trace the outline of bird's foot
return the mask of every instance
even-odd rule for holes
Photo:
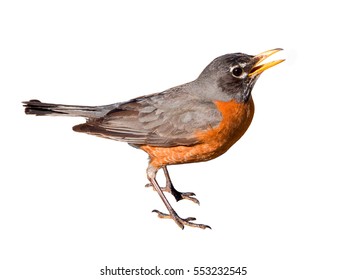
[[[198,199],[192,196],[195,196],[195,193],[191,192],[180,192],[175,189],[172,189],[170,193],[175,197],[176,201],[179,201],[185,199],[189,200],[199,205],[200,205],[200,203]]]
[[[193,217],[189,217],[184,219],[178,216],[178,215],[175,211],[172,215],[163,213],[157,210],[153,210],[152,212],[157,213],[159,218],[169,219],[173,219],[178,226],[182,229],[184,229],[184,225],[192,227],[196,227],[199,228],[204,229],[208,228],[211,229],[211,227],[207,225],[194,223],[190,221],[194,221],[197,219]]]
[[[162,187],[161,190],[165,192],[171,193],[173,195],[177,202],[184,199],[189,200],[199,205],[200,205],[200,203],[198,199],[192,196],[195,196],[195,193],[191,192],[182,192],[178,191],[171,185],[166,185],[166,187]],[[154,187],[150,184],[146,184],[145,187]]]

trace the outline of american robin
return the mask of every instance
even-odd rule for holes
[[[254,56],[241,53],[226,54],[213,60],[194,81],[168,89],[162,92],[135,98],[128,101],[102,106],[80,106],[43,103],[37,100],[24,101],[25,114],[61,116],[73,116],[86,118],[86,123],[80,124],[73,127],[73,131],[86,133],[127,143],[146,152],[149,156],[149,164],[147,169],[148,185],[154,188],[164,203],[169,213],[165,214],[157,210],[153,210],[161,218],[169,218],[174,220],[179,227],[183,229],[185,225],[204,229],[210,227],[206,225],[192,222],[195,218],[181,218],[172,207],[163,192],[170,192],[177,201],[186,199],[199,203],[192,192],[183,193],[178,191],[174,188],[167,169],[168,165],[191,163],[212,160],[225,152],[242,137],[252,121],[254,109],[251,92],[255,83],[263,71],[285,60],[278,60],[267,63],[261,64],[265,59],[282,49],[278,48]],[[160,187],[156,179],[156,175],[159,169],[163,169],[166,179],[166,187]]]

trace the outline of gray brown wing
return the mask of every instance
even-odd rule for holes
[[[92,120],[86,123],[74,127],[75,131],[87,133],[128,143],[137,146],[143,145],[164,146],[193,145],[199,142],[195,135],[197,131],[204,130],[218,125],[221,119],[221,115],[213,102],[205,102],[184,93],[170,92],[163,92],[163,93],[137,98],[121,104],[116,108],[107,113],[104,117]]]

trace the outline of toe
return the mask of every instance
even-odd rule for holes
[[[182,199],[186,199],[191,201],[199,205],[200,205],[200,203],[198,199],[194,197],[183,194],[182,197]]]

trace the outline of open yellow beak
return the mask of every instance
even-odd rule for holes
[[[253,67],[248,75],[248,76],[253,77],[251,76],[256,76],[260,74],[264,71],[284,61],[285,59],[278,60],[270,62],[263,64],[259,64],[263,61],[270,56],[282,50],[281,48],[277,48],[275,49],[269,50],[261,53],[255,56],[254,59],[256,60],[256,64]]]

